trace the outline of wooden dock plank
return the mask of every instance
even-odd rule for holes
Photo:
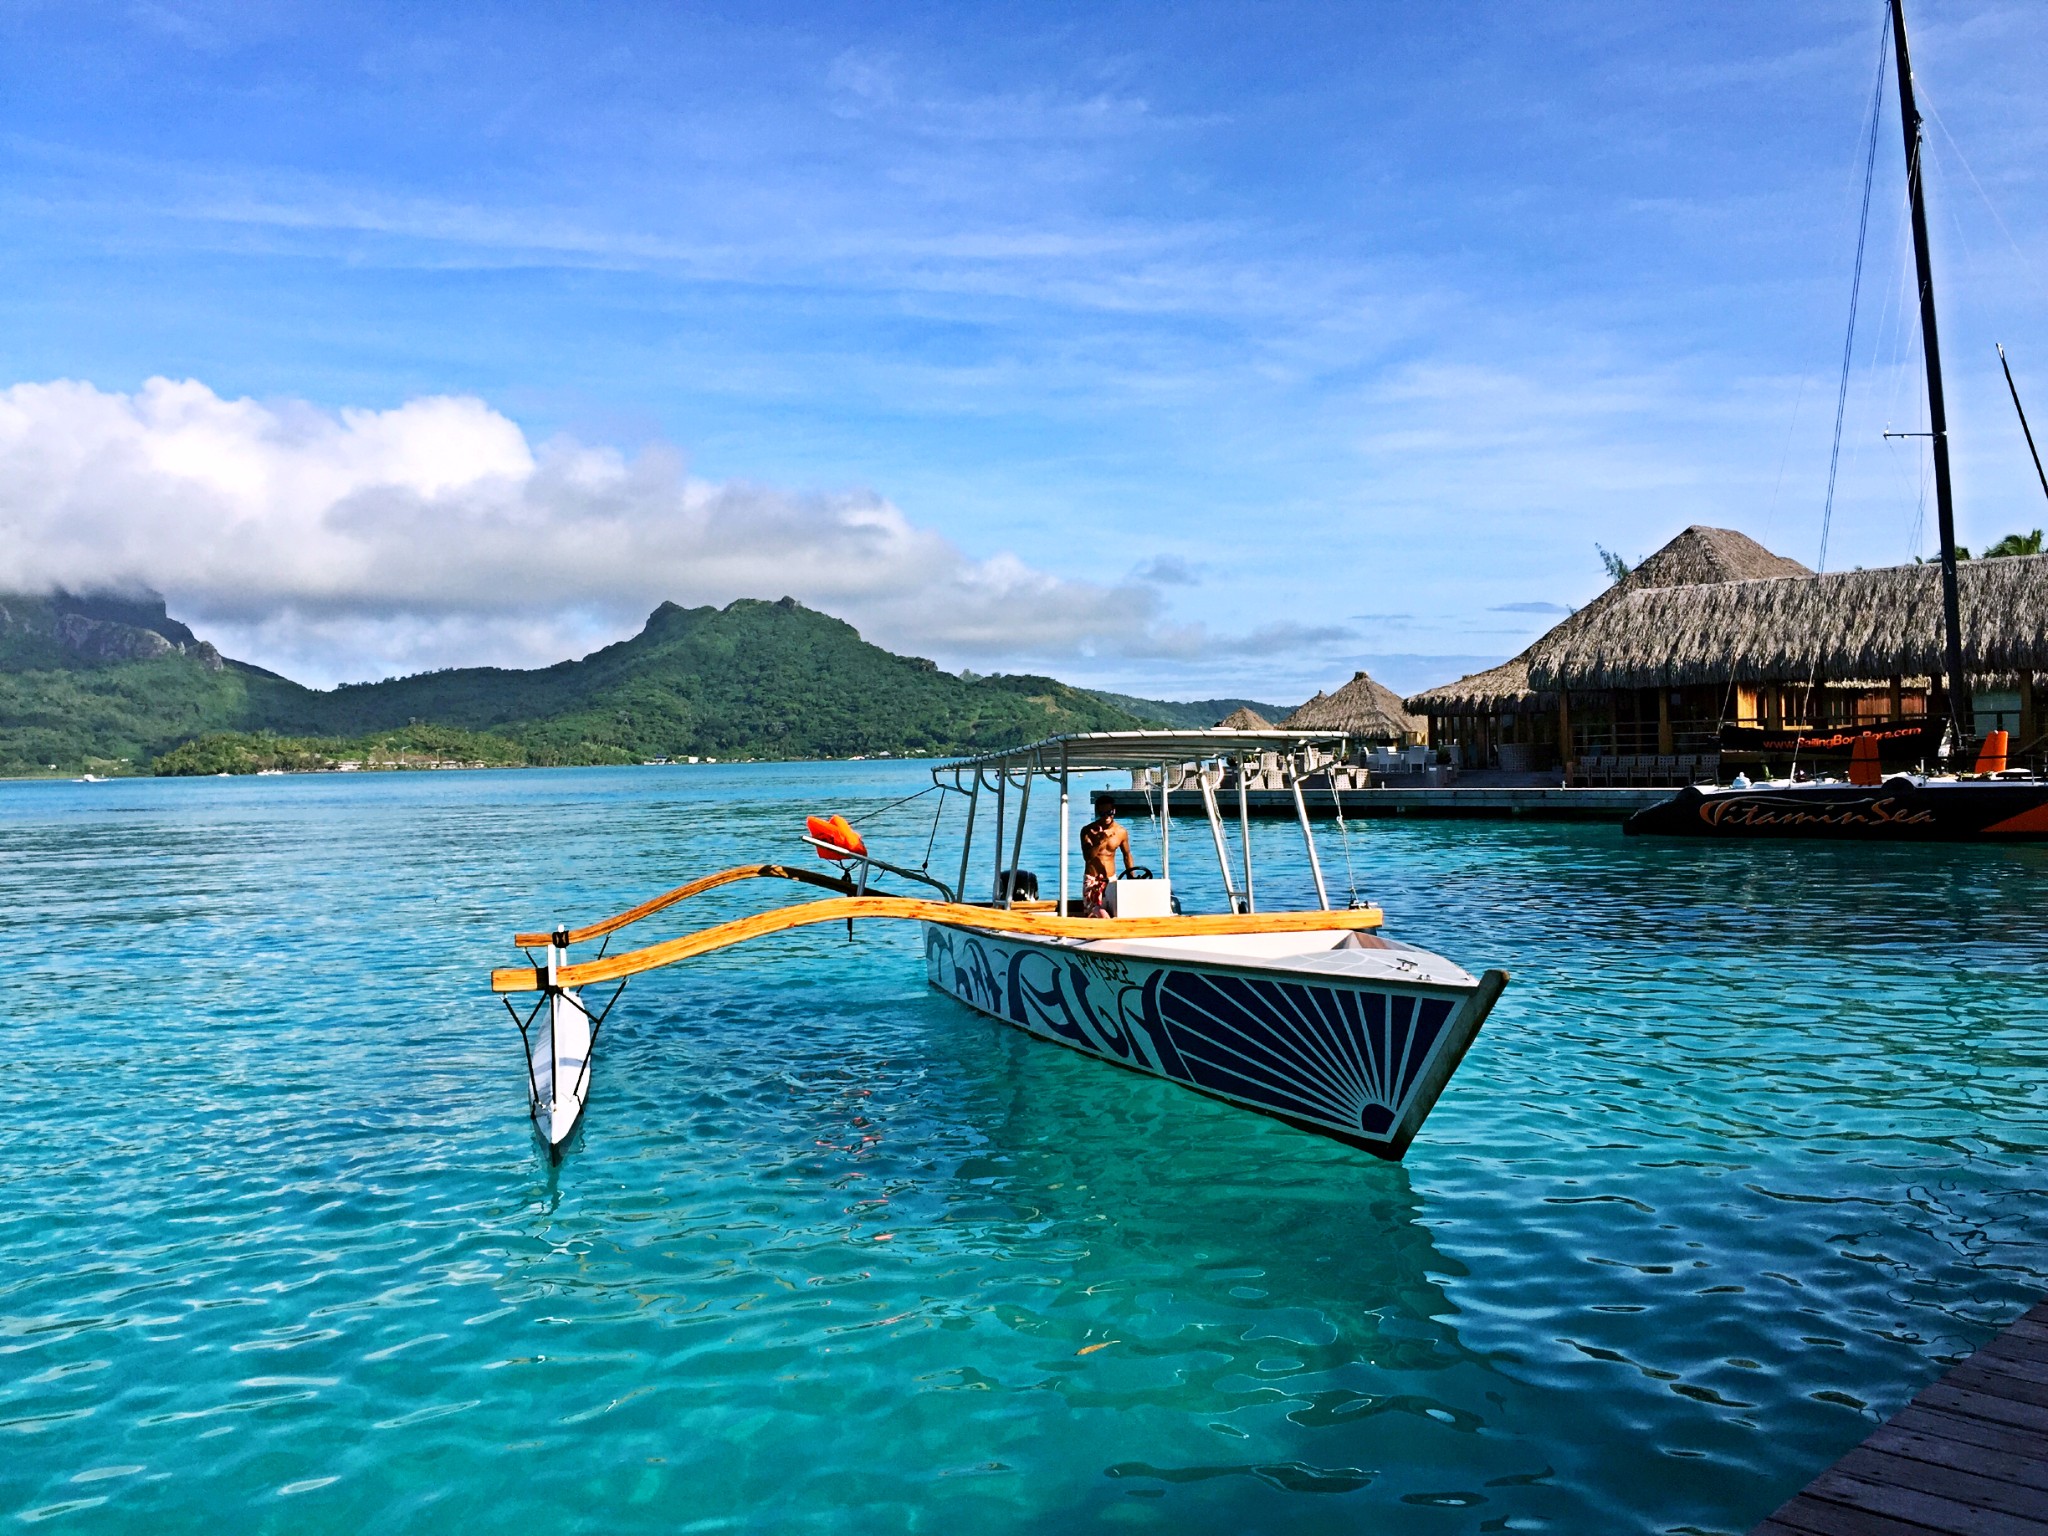
[[[1978,1508],[1967,1502],[1908,1486],[1871,1481],[1832,1469],[1810,1484],[1806,1494],[1814,1499],[1924,1527],[1951,1536],[2041,1536],[2048,1531],[2048,1513],[2041,1519]]]
[[[2004,1399],[1996,1395],[1956,1386],[1944,1379],[1917,1398],[1916,1402],[1968,1417],[1985,1420],[2037,1435],[2048,1435],[2048,1410]]]
[[[1882,1427],[1863,1443],[1862,1449],[1902,1457],[2039,1490],[2048,1489],[2048,1465],[2021,1453],[1984,1447],[1969,1442],[1902,1428],[1896,1420]]]
[[[1863,1511],[1822,1503],[1801,1493],[1752,1532],[1750,1536],[1778,1536],[1782,1532],[1794,1536],[1931,1536],[1929,1527],[1879,1516]]]
[[[2048,1383],[2023,1369],[1995,1359],[1981,1360],[1974,1356],[1954,1368],[1948,1379],[1957,1386],[2018,1403],[2048,1409]]]
[[[1985,1511],[2048,1519],[2048,1504],[2038,1488],[1874,1449],[1866,1441],[1835,1464],[1835,1469],[1843,1475],[1882,1486],[1910,1486],[1916,1491],[1961,1503]]]
[[[1941,1439],[1953,1444],[1976,1447],[2027,1457],[2038,1447],[2038,1438],[2024,1430],[1980,1419],[1956,1415],[1931,1406],[1923,1398],[1909,1405],[1879,1430],[1880,1434],[1893,1430]]]
[[[1971,1358],[1986,1361],[1997,1360],[2021,1367],[2036,1380],[2048,1374],[2048,1346],[2029,1339],[2000,1336],[1984,1346]]]
[[[2048,1536],[2048,1302],[2044,1302],[1955,1367],[1754,1529],[1754,1536]]]

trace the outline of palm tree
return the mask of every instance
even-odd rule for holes
[[[2037,529],[2025,534],[2009,534],[1985,550],[1980,558],[2000,558],[2043,554],[2043,530]],[[1957,556],[1961,561],[1973,558],[1968,546],[1957,546]],[[1922,562],[1916,556],[1916,564]]]

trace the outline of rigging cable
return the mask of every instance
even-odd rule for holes
[[[941,796],[935,814],[926,854],[920,867],[921,871],[928,872],[930,860],[935,846],[937,833],[944,815],[946,800]]]
[[[1887,63],[1882,37],[1877,78],[1873,95],[1850,305],[1838,389],[1838,395],[1819,554],[1819,571],[1824,572],[1830,533],[1848,386],[1851,371],[1861,280],[1864,264],[1882,95]]]
[[[1960,145],[1953,137],[1928,94],[1925,85],[1915,77],[1916,103],[1926,117],[1932,120],[1969,178],[1980,199],[2031,279],[2039,280],[2032,262],[2014,237],[1971,166]],[[1965,259],[1968,260],[1968,247],[1964,245]]]
[[[1889,11],[1886,32],[1881,35],[1876,83],[1873,90],[1849,313],[1839,380],[1837,404],[1816,574],[1825,572],[1844,421],[1864,263],[1882,97],[1887,62],[1885,46],[1890,26]],[[1816,653],[1807,688],[1807,711],[1810,725],[1820,657]],[[1798,749],[1796,739],[1791,767],[1796,778]]]
[[[848,819],[850,825],[869,820],[938,790],[943,786],[936,782],[925,789],[887,804],[874,810],[864,812]]]
[[[1343,813],[1340,793],[1337,782],[1338,761],[1333,761],[1329,768],[1331,792],[1346,866],[1347,883],[1351,908],[1356,909],[1359,905],[1358,892],[1352,862],[1347,823]]]

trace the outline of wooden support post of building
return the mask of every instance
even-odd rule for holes
[[[1674,734],[1670,706],[1670,690],[1666,687],[1660,687],[1657,692],[1658,704],[1658,743],[1657,750],[1660,755],[1669,756],[1675,753]]]
[[[1560,760],[1569,769],[1576,761],[1576,757],[1570,717],[1568,691],[1561,685],[1558,690],[1558,743]]]
[[[2039,736],[2040,726],[2036,701],[2035,675],[2031,672],[2022,670],[2018,675],[2019,724],[2018,735],[2019,750],[2032,753]]]
[[[1904,719],[1904,683],[1902,675],[1895,675],[1889,680],[1888,719],[1894,722]]]

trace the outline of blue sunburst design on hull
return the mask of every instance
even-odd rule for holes
[[[926,926],[927,970],[932,984],[985,1013],[1111,1061],[1157,1075],[1394,1157],[1404,1149],[1479,1023],[1464,995],[1372,983],[1249,976],[1203,965],[1166,963]]]

